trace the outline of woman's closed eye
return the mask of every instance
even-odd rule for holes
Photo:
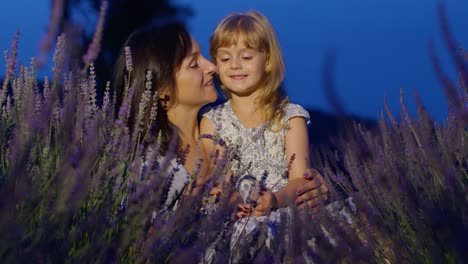
[[[190,68],[198,68],[199,67],[198,62],[197,60],[192,60],[190,64],[189,65]]]

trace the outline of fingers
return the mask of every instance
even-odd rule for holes
[[[237,212],[236,214],[236,218],[239,219],[249,217],[247,216],[251,215],[244,212]]]
[[[320,189],[313,189],[309,191],[304,193],[297,198],[296,201],[296,205],[300,204],[311,199],[313,199],[318,197],[322,194],[321,193]]]
[[[252,209],[250,205],[244,204],[237,204],[237,210],[236,215],[235,213],[237,219],[244,218],[250,216]]]
[[[272,200],[264,197],[265,196],[261,196],[258,200],[257,202],[257,206],[255,207],[253,212],[255,216],[264,216],[268,214],[271,209],[272,205],[272,203],[271,205]]]
[[[325,203],[328,199],[328,188],[324,185],[323,184],[320,188],[312,190],[302,194],[302,195],[297,198],[295,204],[299,207],[304,207],[304,206],[312,208]]]
[[[320,181],[316,179],[314,179],[306,183],[299,187],[298,188],[296,192],[297,196],[300,196],[310,191],[318,188],[322,185]]]
[[[252,208],[250,205],[246,204],[238,204],[237,207],[237,211],[235,215],[237,219],[245,218],[248,217],[253,214],[255,216],[263,216],[267,215],[267,211],[268,212],[262,204],[257,205],[256,207],[252,209]]]
[[[221,196],[222,192],[222,189],[218,186],[220,185],[218,185],[214,187],[210,190],[209,194],[215,196]]]
[[[325,185],[325,181],[323,179],[319,174],[318,176],[311,179],[306,183],[299,187],[298,188],[296,192],[297,195],[300,195],[311,190],[321,187],[323,185]]]
[[[243,204],[239,203],[238,205],[237,203],[237,211],[236,216],[239,213],[241,213],[245,215],[250,215],[251,211],[252,213],[252,208],[251,206],[247,204]]]
[[[307,168],[304,174],[304,178],[310,180],[314,179],[315,177],[319,176],[321,177],[320,173],[316,170],[312,168]]]
[[[243,211],[250,212],[252,208],[250,205],[246,204],[239,203],[238,205],[237,203],[237,209]]]
[[[321,201],[322,199],[318,197],[312,199],[310,199],[297,205],[298,208],[301,209],[315,208],[321,205]]]
[[[320,188],[321,194],[323,199],[328,200],[329,189],[328,188],[326,184],[322,184]]]

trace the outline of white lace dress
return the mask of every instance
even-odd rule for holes
[[[210,120],[214,126],[217,134],[226,142],[228,147],[235,152],[231,169],[237,189],[245,203],[252,203],[252,199],[251,194],[254,190],[260,184],[268,188],[274,192],[280,190],[288,184],[288,166],[290,158],[286,157],[285,148],[285,138],[287,131],[287,126],[279,131],[272,131],[267,128],[270,123],[265,123],[255,128],[247,128],[242,125],[234,113],[228,101],[204,114],[204,116]],[[255,232],[262,223],[268,228],[268,237],[266,241],[268,247],[270,247],[271,242],[278,230],[280,218],[289,217],[291,211],[287,208],[282,208],[271,212],[268,216],[260,217],[252,217],[241,219],[235,223],[231,243],[231,248],[236,246],[237,240],[244,240],[244,235]],[[285,114],[281,122],[287,125],[290,119],[294,117],[304,117],[309,124],[309,115],[307,111],[299,105],[295,104],[288,104],[285,108]]]
[[[153,212],[158,215],[167,215],[173,212],[177,207],[184,191],[189,182],[191,177],[179,159],[175,157],[170,159],[163,156],[162,157],[158,155],[157,161],[158,167],[157,177],[162,176],[162,187],[163,189],[161,193],[160,207]],[[141,156],[142,164],[140,175],[141,180],[148,176],[154,177],[154,175],[144,175],[147,174],[152,174],[152,172],[148,172],[148,158],[152,153],[152,149],[149,149],[146,155]]]

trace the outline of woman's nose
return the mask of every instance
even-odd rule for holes
[[[213,74],[215,72],[216,68],[216,66],[214,64],[207,60],[208,59],[202,58],[204,59],[205,71],[208,74]]]

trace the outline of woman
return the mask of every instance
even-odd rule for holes
[[[197,117],[201,108],[207,104],[215,101],[217,97],[215,89],[212,82],[216,67],[202,55],[198,43],[190,35],[181,23],[172,23],[161,26],[152,26],[136,31],[129,37],[124,46],[125,51],[118,60],[116,64],[116,74],[114,84],[117,92],[116,105],[116,113],[118,113],[126,97],[130,96],[131,101],[127,124],[131,131],[143,131],[137,137],[139,142],[156,143],[158,147],[157,156],[162,163],[166,160],[167,183],[160,210],[169,211],[175,207],[182,193],[192,178],[207,175],[208,171],[207,163],[200,160],[207,160],[207,153],[202,149],[197,147],[197,140],[200,136],[199,125]],[[328,191],[320,175],[311,169],[307,169],[306,176],[310,181],[298,188],[297,205],[314,207],[320,204],[320,198],[326,196]],[[142,98],[148,98],[144,104]],[[157,114],[153,111],[157,107]]]
[[[196,168],[198,156],[203,157],[204,153],[196,147],[196,140],[199,135],[199,129],[197,115],[201,107],[216,100],[217,96],[212,82],[215,66],[201,55],[199,45],[190,35],[181,23],[174,23],[161,26],[152,26],[141,29],[135,32],[129,37],[124,46],[124,51],[116,64],[115,88],[117,93],[116,108],[117,114],[131,87],[134,93],[130,105],[130,112],[127,124],[130,130],[149,131],[146,139],[143,132],[140,141],[144,141],[150,145],[157,140],[158,149],[156,158],[160,163],[164,163],[163,157],[170,157],[163,167],[167,174],[167,187],[162,195],[163,199],[160,210],[166,211],[174,208],[181,194],[195,173],[206,174],[206,166],[201,162],[201,168]],[[157,110],[156,117],[149,107],[142,111],[142,99],[145,95],[148,99],[146,105],[156,106]]]

